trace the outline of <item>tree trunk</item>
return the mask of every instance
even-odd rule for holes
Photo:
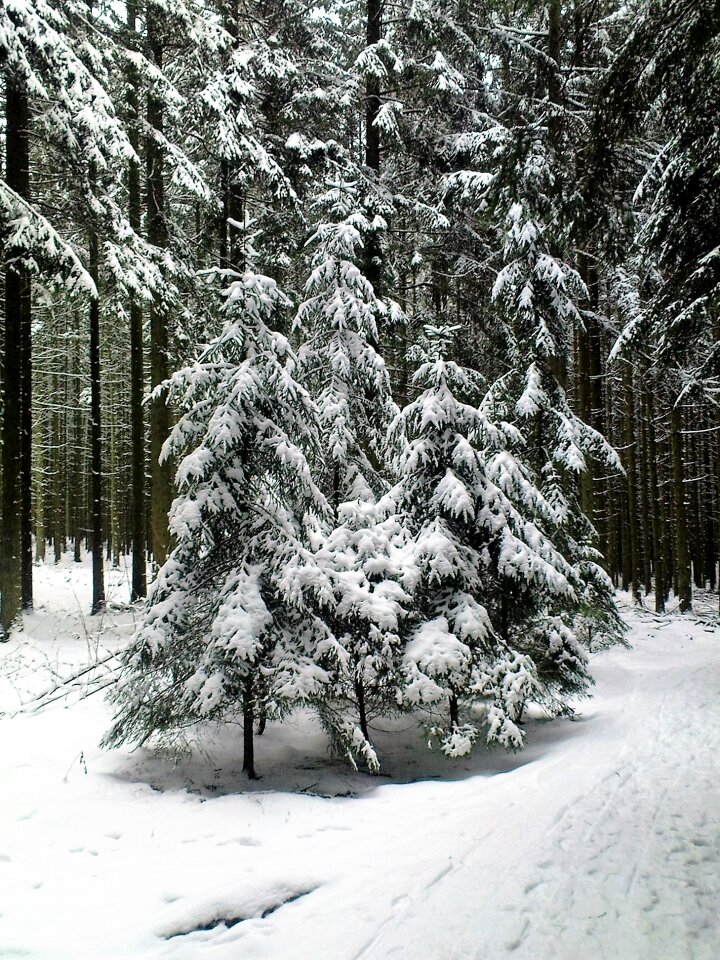
[[[617,478],[613,477],[607,480],[607,488],[608,493],[606,510],[607,546],[607,567],[614,585],[618,586],[618,578],[620,561],[619,556],[619,540],[617,516],[617,511],[619,482]],[[613,400],[614,400],[612,379],[607,384],[605,398],[605,414],[606,430],[605,435],[610,444],[614,444],[614,424],[612,416]]]
[[[632,595],[636,602],[640,602],[639,551],[639,535],[637,489],[637,470],[636,439],[633,425],[635,412],[632,369],[627,363],[624,370],[625,413],[624,422],[625,429],[624,439],[627,480],[627,509],[628,529],[627,546],[629,550],[625,568],[630,572]]]
[[[672,483],[670,477],[669,464],[666,459],[665,451],[669,449],[669,433],[658,446],[657,470],[658,474],[658,486],[660,493],[659,505],[661,522],[660,526],[662,550],[664,561],[664,601],[667,606],[675,577],[675,559],[672,496]]]
[[[64,482],[60,452],[62,447],[61,430],[61,410],[59,404],[53,404],[52,419],[52,441],[50,453],[52,492],[52,539],[54,563],[58,564],[62,557],[62,534],[65,511],[65,495]],[[57,398],[60,394],[60,379],[56,370],[52,376],[52,397]]]
[[[45,539],[46,535],[45,524],[45,479],[46,455],[44,437],[44,424],[41,418],[37,418],[34,427],[34,454],[36,461],[36,475],[34,485],[35,513],[34,521],[35,525],[35,560],[44,562],[46,544]]]
[[[710,590],[714,592],[717,586],[715,559],[716,552],[715,531],[715,516],[717,504],[717,491],[715,485],[715,468],[711,438],[712,434],[708,433],[703,436],[703,455],[704,481],[702,487],[702,494],[705,510],[705,551],[703,559],[705,578]],[[708,416],[707,421],[708,427],[712,427],[712,420]]]
[[[120,553],[120,531],[118,497],[118,486],[119,464],[117,451],[118,441],[118,434],[116,414],[116,400],[114,388],[111,383],[108,395],[108,402],[110,423],[109,428],[109,474],[108,547],[108,557],[112,562],[113,569],[119,569]]]
[[[551,106],[551,110],[548,121],[549,145],[554,154],[559,150],[560,123],[561,83],[562,27],[562,7],[561,0],[550,0],[547,7],[548,17],[548,56],[552,63],[547,65],[547,87],[548,101]]]
[[[591,416],[589,331],[581,328],[577,332],[575,340],[576,350],[575,368],[576,372],[576,406],[581,420],[590,425]],[[588,519],[592,521],[594,510],[593,484],[590,463],[588,463],[588,469],[579,476],[579,484],[580,504],[583,512]],[[581,274],[587,286],[587,258],[583,257],[581,263]]]
[[[95,296],[90,303],[90,356],[91,412],[90,430],[91,436],[91,504],[92,526],[92,599],[91,613],[96,614],[105,607],[103,544],[103,509],[101,405],[100,364],[100,315],[99,296]],[[93,229],[90,234],[89,245],[90,273],[97,288],[99,272],[98,266],[99,256],[99,248],[97,236]]]
[[[450,720],[453,731],[459,727],[459,705],[457,695],[453,692],[450,697],[449,705],[450,707]]]
[[[654,556],[651,515],[651,500],[649,438],[649,416],[645,392],[640,385],[639,389],[638,408],[641,413],[641,454],[640,467],[642,550],[642,571],[645,596],[652,591],[652,571]]]
[[[652,535],[654,567],[655,609],[656,613],[665,613],[666,574],[665,569],[665,553],[662,537],[664,522],[663,498],[664,494],[659,484],[658,469],[658,452],[654,419],[655,414],[651,387],[645,390],[648,449],[649,476],[651,499]]]
[[[688,488],[690,508],[690,515],[689,519],[691,566],[693,582],[698,589],[704,589],[705,516],[701,493],[702,460],[699,454],[701,442],[699,435],[690,432],[686,445],[685,473],[690,473],[691,479],[685,483]],[[700,412],[695,406],[689,422],[696,423],[702,423]]]
[[[720,560],[720,455],[720,410],[717,411],[716,418],[715,467],[714,475],[715,485],[716,518],[717,520],[715,529],[716,551],[716,555]],[[718,578],[718,597],[720,606],[720,572]]]
[[[356,666],[354,684],[359,716],[359,724],[362,734],[366,741],[370,742],[367,715],[364,684],[362,678],[359,674],[359,668]]]
[[[243,697],[243,743],[244,747],[243,764],[243,770],[251,780],[257,779],[255,768],[254,753],[254,695],[252,678],[248,678],[244,684]]]
[[[23,610],[32,609],[33,603],[32,486],[32,455],[33,441],[32,418],[32,319],[31,282],[28,275],[23,284],[21,299],[22,320],[21,325],[20,355],[21,377],[21,453],[20,476],[20,525],[21,547],[21,606]]]
[[[691,577],[685,496],[683,450],[681,429],[683,424],[679,405],[675,404],[672,409],[671,418],[671,448],[675,534],[675,544],[677,589],[680,611],[684,613],[690,611],[692,607]]]
[[[32,604],[32,551],[27,561],[27,500],[22,487],[27,477],[27,455],[31,447],[31,437],[26,435],[28,425],[27,406],[30,401],[31,376],[27,366],[30,360],[31,286],[30,275],[21,262],[12,262],[16,251],[8,250],[6,254],[5,285],[5,335],[3,357],[3,411],[2,434],[3,463],[2,486],[2,524],[0,530],[0,620],[4,639],[22,607]],[[8,186],[25,198],[30,198],[30,151],[29,138],[30,114],[28,93],[23,83],[6,71],[6,179]]]
[[[159,566],[165,562],[169,549],[168,515],[172,500],[172,471],[170,463],[160,461],[162,447],[170,432],[170,412],[164,397],[153,397],[151,404],[151,493],[152,549],[154,560]],[[146,150],[147,184],[147,229],[149,242],[161,250],[167,246],[168,237],[165,216],[164,149],[154,134],[162,135],[164,123],[163,103],[151,88],[147,102],[147,117],[149,132]],[[168,352],[169,334],[166,306],[155,297],[150,307],[151,361],[151,381],[153,389],[167,379],[170,372]],[[158,9],[147,4],[147,39],[151,61],[160,72],[163,68],[163,47],[161,14]]]
[[[86,501],[85,490],[85,471],[81,446],[84,433],[83,426],[83,417],[80,402],[81,393],[80,382],[81,370],[80,339],[80,316],[78,311],[73,311],[72,368],[72,414],[71,479],[73,497],[71,508],[71,528],[69,532],[73,541],[73,558],[75,563],[80,563],[82,559],[82,549],[84,505]]]
[[[130,304],[130,378],[131,484],[130,509],[132,564],[130,600],[134,602],[147,594],[146,571],[145,480],[145,422],[143,400],[145,390],[144,379],[144,355],[143,314],[141,304],[133,297]],[[131,65],[128,70],[128,136],[133,147],[138,153],[140,140],[138,130],[139,115],[137,71]],[[128,173],[128,215],[131,228],[139,233],[141,223],[140,169],[136,163],[130,163]],[[132,40],[136,31],[137,10],[135,0],[128,0],[126,9],[128,30]]]
[[[377,176],[380,170],[381,157],[380,146],[380,131],[376,123],[382,103],[379,77],[368,76],[366,80],[365,153],[365,164]],[[381,252],[377,231],[371,231],[366,238],[364,254],[365,266],[365,275],[378,296],[381,276]],[[377,44],[381,39],[381,24],[382,0],[367,0],[366,42],[368,47]]]

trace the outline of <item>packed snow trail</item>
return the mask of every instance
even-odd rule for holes
[[[720,955],[720,791],[720,632],[695,619],[628,611],[634,650],[617,649],[594,658],[595,698],[580,705],[580,720],[528,723],[528,749],[517,755],[479,752],[459,765],[427,751],[407,721],[396,723],[394,736],[376,731],[386,775],[376,779],[353,774],[326,758],[323,736],[306,717],[269,730],[257,745],[262,780],[249,786],[240,773],[240,731],[228,730],[204,752],[173,760],[144,753],[104,752],[95,747],[109,720],[99,696],[0,720],[0,957],[42,960],[375,960],[604,960],[716,960]],[[3,665],[0,709],[13,709],[26,686],[47,687],[48,679],[122,643],[132,627],[132,610],[117,609],[101,620],[81,620],[88,590],[86,568],[43,568],[37,611],[27,618],[24,636],[0,649]]]

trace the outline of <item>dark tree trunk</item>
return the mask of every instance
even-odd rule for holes
[[[589,337],[586,319],[586,327],[578,331],[576,338],[576,385],[578,414],[585,423],[590,424],[591,418],[590,375],[590,360]],[[588,519],[593,521],[594,505],[592,474],[589,463],[588,470],[580,475],[579,482],[580,504],[583,512]],[[582,259],[581,266],[581,274],[586,284],[588,284],[586,258]]]
[[[377,177],[381,166],[380,132],[376,122],[382,103],[379,77],[369,76],[366,81],[365,152],[365,164]],[[380,291],[381,267],[381,251],[377,232],[373,231],[366,237],[364,254],[365,264],[365,274],[378,296]],[[367,0],[366,42],[369,46],[379,43],[381,36],[382,0]]]
[[[650,477],[649,476],[651,499],[652,533],[654,567],[655,611],[659,613],[665,613],[666,568],[664,546],[662,538],[664,524],[663,493],[659,483],[658,466],[658,453],[655,424],[654,420],[655,414],[651,389],[646,389],[646,397],[645,414],[647,422],[648,454]]]
[[[459,726],[459,707],[457,695],[453,693],[451,694],[449,703],[450,709],[450,717],[451,727],[456,730]]]
[[[379,78],[371,76],[366,79],[366,104],[365,159],[366,164],[371,170],[380,171],[380,132],[376,124],[381,106],[380,83]],[[381,26],[382,0],[367,0],[366,42],[368,47],[377,44],[381,39]]]
[[[145,596],[147,591],[146,574],[145,477],[145,423],[143,402],[144,388],[144,356],[143,315],[141,306],[134,297],[130,304],[130,409],[131,431],[131,492],[130,505],[132,565],[131,586],[131,602]],[[138,233],[141,223],[140,168],[131,162],[128,173],[128,214],[131,227]],[[137,73],[131,66],[128,72],[128,126],[130,141],[135,151],[139,151]],[[127,0],[127,25],[131,40],[135,36],[137,15],[135,0]]]
[[[691,565],[693,582],[698,589],[704,589],[705,583],[704,571],[705,533],[705,515],[701,492],[702,461],[700,456],[701,442],[700,437],[691,431],[686,444],[685,473],[690,472],[692,480],[686,483],[689,495],[690,511],[689,525],[691,545]],[[699,411],[696,407],[690,419],[690,423],[701,423],[702,419]]]
[[[83,454],[81,448],[83,429],[80,400],[81,392],[80,378],[81,370],[80,345],[80,316],[78,311],[73,311],[73,329],[72,364],[73,376],[71,392],[73,410],[71,435],[72,439],[71,462],[72,475],[70,479],[72,484],[71,527],[69,532],[73,541],[73,556],[74,562],[80,563],[82,558],[83,518],[85,498]]]
[[[255,712],[253,682],[249,677],[245,683],[243,691],[243,745],[244,749],[242,770],[247,773],[248,779],[257,779],[255,768],[254,747],[254,716]]]
[[[21,606],[24,611],[33,607],[32,486],[32,448],[33,444],[32,429],[32,324],[31,283],[28,275],[22,283],[21,298],[21,338],[20,342],[21,412],[20,516],[21,556]]]
[[[52,528],[53,555],[55,564],[59,563],[62,557],[65,492],[64,479],[59,452],[62,446],[61,432],[62,424],[61,410],[58,406],[52,413],[52,449],[51,453],[52,465],[52,507],[53,511]],[[60,383],[59,376],[56,371],[52,376],[53,396],[57,397],[60,393]]]
[[[646,393],[640,385],[638,405],[641,412],[641,458],[640,467],[642,538],[642,570],[644,590],[646,595],[652,591],[652,568],[655,554],[652,533],[651,510],[651,497],[649,439],[649,417],[647,405],[645,399]]]
[[[359,723],[360,729],[366,741],[370,742],[364,684],[362,678],[359,674],[357,667],[356,670],[354,683],[359,719]]]
[[[29,274],[13,250],[5,250],[5,335],[3,355],[3,412],[2,435],[3,466],[2,481],[2,524],[0,528],[0,619],[4,638],[22,608],[32,604],[32,555],[28,492],[22,486],[29,486],[31,458],[31,406],[31,346],[30,335],[31,313],[31,283]],[[6,71],[6,182],[17,194],[30,199],[30,153],[29,138],[30,114],[28,93],[24,84]]]
[[[560,130],[561,78],[562,34],[562,17],[561,0],[550,0],[547,8],[548,14],[548,56],[552,63],[548,64],[548,76],[547,85],[548,101],[551,106],[551,111],[548,123],[548,131],[551,150],[556,154],[559,148]]]
[[[715,485],[715,467],[710,432],[703,436],[704,472],[704,479],[702,496],[705,508],[705,551],[703,560],[706,580],[710,590],[715,591],[717,584],[717,579],[715,561],[716,550],[715,533],[715,516],[717,505],[717,491]],[[711,419],[708,417],[707,426],[711,427]]]
[[[637,484],[637,464],[636,441],[634,426],[635,411],[632,368],[627,363],[624,372],[625,413],[624,421],[625,429],[625,463],[627,475],[627,508],[628,530],[627,546],[630,554],[626,559],[625,570],[629,571],[632,594],[635,601],[640,602],[639,524],[638,519]]]
[[[617,478],[610,478],[607,482],[607,488],[608,493],[606,510],[607,548],[607,564],[609,573],[615,586],[617,587],[620,562],[619,553],[619,542],[617,512],[618,497],[617,493],[619,485]],[[606,387],[605,398],[605,414],[606,430],[605,435],[610,444],[614,444],[614,425],[611,413],[614,396],[612,380],[609,380]]]
[[[716,555],[720,560],[720,457],[720,410],[716,415],[715,469],[714,475],[716,494],[716,524],[715,529],[716,551]],[[720,603],[720,575],[718,578],[718,597]]]
[[[223,157],[220,166],[222,190],[222,210],[220,228],[219,260],[223,268],[242,271],[245,265],[244,261],[243,238],[237,225],[244,221],[243,196],[237,184],[237,164]],[[237,0],[224,0],[222,7],[224,27],[233,39],[233,49],[237,48],[239,12]]]
[[[669,463],[663,453],[663,448],[669,448],[669,439],[665,438],[657,463],[658,469],[658,483],[661,494],[661,531],[663,547],[663,555],[665,559],[665,586],[664,597],[666,606],[669,601],[671,591],[676,588],[676,570],[674,540],[674,522],[672,486]]]
[[[151,404],[151,508],[152,550],[155,562],[160,565],[166,560],[169,549],[168,515],[172,500],[172,469],[169,462],[160,463],[161,449],[170,432],[170,411],[163,397],[153,397]],[[163,102],[150,90],[147,103],[147,118],[149,130],[146,151],[147,185],[147,229],[149,242],[162,250],[168,242],[165,213],[164,150],[154,134],[162,135],[164,126]],[[169,339],[168,319],[165,305],[155,299],[150,307],[151,369],[151,381],[153,389],[167,379],[170,372],[168,351]],[[151,60],[158,71],[163,69],[162,15],[156,7],[147,5],[147,41]]]
[[[682,420],[680,408],[677,404],[673,406],[671,417],[671,447],[675,536],[677,593],[681,612],[689,612],[692,607],[692,595],[690,563],[685,495],[683,449],[681,432]]]
[[[90,369],[91,391],[91,504],[92,526],[92,580],[93,584],[91,613],[96,614],[104,608],[105,602],[103,545],[103,501],[101,408],[100,361],[100,308],[98,295],[90,302]],[[98,239],[94,230],[89,237],[90,272],[97,288],[99,280],[98,260],[99,256]]]

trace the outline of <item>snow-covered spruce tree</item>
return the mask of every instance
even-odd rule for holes
[[[329,728],[344,735],[346,741],[338,744],[351,760],[357,755],[372,770],[378,766],[367,725],[374,714],[395,708],[400,639],[399,630],[408,597],[402,585],[403,525],[393,513],[392,502],[382,499],[388,488],[385,472],[387,460],[386,431],[397,410],[391,396],[388,370],[377,350],[379,322],[391,322],[400,310],[393,302],[379,299],[363,271],[368,236],[376,227],[362,211],[355,184],[341,183],[332,187],[319,203],[327,218],[319,224],[311,241],[313,267],[295,323],[305,340],[299,352],[306,384],[317,402],[322,443],[316,470],[331,509],[330,528],[316,531],[314,562],[296,567],[297,580],[335,638],[323,666],[333,675],[335,702],[323,704],[326,715],[333,714]],[[348,711],[358,720],[349,724]]]
[[[499,272],[493,293],[502,320],[511,365],[506,374],[494,384],[492,394],[499,409],[516,423],[526,439],[524,459],[537,478],[538,488],[553,509],[555,526],[553,540],[560,553],[575,571],[574,596],[569,604],[562,599],[547,608],[548,617],[540,620],[528,634],[528,651],[553,674],[557,666],[553,657],[546,661],[542,650],[548,641],[553,648],[555,631],[565,629],[576,636],[587,650],[621,638],[622,628],[613,598],[612,585],[601,566],[602,558],[595,547],[596,531],[582,511],[579,500],[579,479],[588,468],[590,457],[613,471],[621,471],[620,459],[603,437],[573,413],[559,378],[563,378],[562,357],[567,354],[573,320],[581,322],[572,297],[583,293],[583,283],[573,269],[553,256],[543,242],[542,228],[536,221],[524,219],[521,205],[510,208],[505,248],[506,266]]]
[[[496,270],[483,338],[489,355],[496,360],[483,366],[493,383],[491,394],[505,418],[517,423],[526,441],[523,460],[534,475],[539,490],[555,511],[557,527],[552,542],[575,569],[584,587],[575,605],[555,611],[568,619],[569,628],[596,639],[618,637],[618,622],[609,582],[598,565],[599,557],[594,548],[596,533],[578,503],[580,479],[588,472],[591,460],[613,473],[621,470],[618,456],[599,433],[573,412],[567,396],[568,370],[575,334],[583,332],[590,296],[578,268],[578,223],[583,221],[582,199],[574,189],[576,171],[571,165],[581,128],[575,103],[568,105],[563,81],[562,6],[554,0],[543,11],[539,22],[527,22],[527,31],[538,30],[538,46],[522,42],[517,33],[503,38],[497,56],[515,65],[514,89],[506,89],[502,70],[488,76],[488,111],[475,117],[474,128],[453,139],[458,171],[445,177],[449,200],[476,224],[487,238],[488,260]],[[533,89],[543,90],[544,98],[521,95]],[[543,639],[530,647],[541,651]]]
[[[558,682],[561,691],[573,688],[566,671],[559,668],[558,630],[586,645],[619,637],[620,628],[609,581],[599,565],[600,557],[594,547],[595,531],[580,507],[578,496],[579,479],[588,469],[589,457],[613,470],[621,469],[618,457],[602,436],[573,413],[566,395],[567,365],[575,330],[584,323],[578,304],[588,293],[578,272],[560,253],[571,247],[567,196],[563,193],[562,134],[558,127],[558,107],[549,98],[541,107],[520,103],[500,90],[497,94],[497,107],[507,103],[516,123],[498,122],[486,116],[478,131],[464,134],[456,139],[457,158],[467,167],[445,180],[453,199],[485,224],[493,224],[497,274],[492,293],[492,343],[502,361],[490,393],[501,415],[518,426],[525,440],[523,460],[554,515],[551,538],[560,556],[574,571],[573,593],[547,606],[535,607],[523,628],[526,638],[519,647],[532,656],[547,683]]]
[[[123,675],[113,696],[119,710],[106,739],[107,744],[172,737],[201,720],[242,720],[244,731],[244,769],[254,777],[253,720],[277,717],[295,705],[321,696],[328,677],[318,665],[317,645],[327,633],[283,591],[285,566],[302,551],[303,516],[324,513],[327,503],[311,477],[307,455],[318,443],[316,412],[310,397],[295,379],[296,358],[287,340],[268,326],[276,312],[289,306],[285,297],[268,277],[247,273],[229,286],[226,326],[195,363],[174,375],[167,384],[170,396],[184,411],[165,446],[164,455],[181,457],[176,479],[178,491],[169,519],[175,546],[152,586],[140,630],[125,655]]]
[[[453,334],[452,328],[427,328],[423,361],[413,379],[419,395],[400,413],[392,430],[402,449],[397,464],[398,482],[392,494],[411,521],[413,564],[418,576],[413,590],[414,622],[404,651],[402,704],[430,710],[432,731],[450,757],[467,753],[486,723],[488,741],[516,747],[523,743],[518,723],[526,700],[540,692],[534,662],[511,647],[505,622],[509,612],[503,601],[503,580],[526,575],[529,588],[538,591],[549,582],[556,589],[570,591],[569,571],[539,526],[526,518],[547,518],[553,512],[509,450],[521,443],[513,426],[493,423],[482,406],[482,378],[475,372],[445,359]]]
[[[563,513],[556,498],[542,491],[544,477],[532,467],[530,444],[507,416],[508,409],[475,371],[445,359],[453,330],[428,329],[428,351],[414,378],[420,395],[401,412],[394,429],[406,441],[398,462],[399,479],[394,495],[411,518],[414,533],[413,554],[418,577],[413,596],[416,621],[405,649],[403,704],[426,708],[437,718],[433,730],[450,756],[466,754],[483,729],[488,742],[519,748],[524,740],[519,723],[527,700],[541,704],[551,716],[569,711],[567,695],[582,693],[591,681],[586,668],[589,638],[580,626],[587,607],[599,601],[592,591],[606,583],[587,551],[568,557]]]

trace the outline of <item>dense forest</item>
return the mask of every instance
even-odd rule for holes
[[[2,396],[0,579],[2,630],[33,604],[33,564],[93,552],[93,613],[104,607],[104,564],[128,563],[143,622],[126,656],[109,743],[178,735],[195,720],[239,717],[244,724],[247,771],[253,775],[252,733],[302,703],[315,708],[336,747],[353,762],[376,768],[368,718],[390,711],[425,709],[432,738],[451,756],[464,755],[478,738],[517,748],[528,700],[557,716],[589,685],[588,655],[624,635],[613,597],[617,586],[661,613],[669,603],[690,611],[695,590],[716,590],[720,540],[719,174],[720,12],[712,0],[407,0],[146,0],[6,0],[0,5]]]

